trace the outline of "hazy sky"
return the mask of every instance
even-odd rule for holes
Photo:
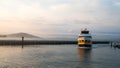
[[[116,33],[120,33],[120,0],[0,0],[0,32],[1,34],[12,33],[23,32],[30,33],[36,35],[40,35],[38,36],[45,34],[47,35],[52,34],[76,34],[80,33],[80,30],[84,28],[87,28],[93,32],[98,33],[105,33],[103,32],[110,33],[114,32]]]

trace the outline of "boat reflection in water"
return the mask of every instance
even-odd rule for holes
[[[90,60],[91,56],[91,50],[93,49],[90,49],[78,48],[78,52],[80,60]]]
[[[79,63],[79,67],[77,68],[81,68],[89,66],[88,68],[91,68],[91,55],[92,49],[90,49],[78,48],[77,51],[78,49],[78,53]]]

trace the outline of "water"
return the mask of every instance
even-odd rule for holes
[[[109,45],[93,45],[93,48],[91,49],[83,49],[77,48],[77,45],[32,45],[28,46],[24,46],[24,48],[23,48],[20,46],[0,46],[0,68],[119,68],[120,66],[120,49],[111,48]]]

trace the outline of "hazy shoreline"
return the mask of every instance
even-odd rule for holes
[[[77,41],[69,41],[55,40],[23,40],[25,41],[19,40],[0,40],[0,45],[35,45],[46,44],[50,45],[51,44],[77,44]],[[91,43],[96,44],[109,44],[111,42],[109,41],[94,41]]]

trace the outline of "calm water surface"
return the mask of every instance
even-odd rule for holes
[[[0,46],[0,68],[120,68],[120,49],[111,48],[109,45],[93,45],[93,48],[91,49],[83,49],[77,48],[77,45],[32,45],[30,46],[24,46],[24,48],[21,48],[21,46]]]

